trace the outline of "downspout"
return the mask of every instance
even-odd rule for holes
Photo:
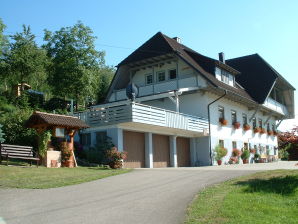
[[[210,162],[211,167],[213,164],[212,154],[211,143],[211,130],[210,115],[210,106],[214,103],[227,95],[227,91],[225,90],[224,89],[224,94],[210,103],[209,103],[207,107],[208,111],[208,117],[209,133],[209,148]]]

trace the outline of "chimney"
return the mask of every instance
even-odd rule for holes
[[[177,41],[179,43],[181,43],[181,38],[177,37],[173,37],[173,39]]]
[[[219,61],[223,63],[224,65],[225,63],[225,59],[224,54],[225,53],[221,52],[219,54]]]

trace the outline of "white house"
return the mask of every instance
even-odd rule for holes
[[[151,38],[119,64],[106,99],[106,104],[94,106],[88,111],[78,114],[90,127],[82,132],[82,139],[85,145],[96,145],[105,135],[109,136],[120,151],[124,150],[128,152],[128,157],[125,161],[125,167],[161,167],[200,166],[217,164],[213,157],[213,149],[217,144],[221,144],[228,149],[228,153],[223,162],[227,162],[231,155],[232,149],[247,147],[259,149],[270,155],[276,155],[277,137],[272,133],[283,119],[289,119],[294,117],[294,87],[290,84],[262,58],[257,54],[231,59],[225,61],[223,53],[219,53],[219,61],[202,55],[180,43],[180,38],[170,38],[159,32]],[[134,102],[126,98],[126,88],[131,82],[137,86],[138,93]],[[263,133],[254,133],[253,127],[263,128]],[[223,126],[219,121],[221,118],[227,121],[227,125]],[[248,123],[251,128],[247,131],[242,127]],[[240,128],[234,128],[235,121],[240,123]]]

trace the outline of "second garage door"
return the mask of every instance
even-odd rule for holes
[[[169,140],[169,136],[164,135],[160,135],[154,134],[153,137],[153,164],[154,168],[169,167],[170,165],[170,151]]]
[[[189,167],[190,165],[190,140],[189,138],[177,137],[177,157],[178,167]]]
[[[124,162],[124,167],[129,168],[140,168],[145,167],[145,140],[144,133],[134,132],[128,131],[124,131],[123,134],[124,145],[124,149],[128,154],[127,153],[127,158]]]

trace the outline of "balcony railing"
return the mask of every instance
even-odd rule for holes
[[[159,108],[137,103],[130,103],[111,107],[101,108],[93,111],[81,112],[75,115],[86,122],[89,126],[94,127],[98,127],[130,122],[134,122],[139,123],[164,127],[185,130],[189,131],[206,133],[208,126],[208,119],[198,117]]]
[[[268,108],[273,110],[281,114],[286,116],[288,115],[288,111],[286,107],[282,104],[281,104],[273,99],[268,97],[264,104],[263,105]]]
[[[170,80],[163,82],[159,83],[155,83],[151,85],[147,85],[141,86],[139,88],[139,97],[146,96],[154,94],[163,93],[169,91],[176,90],[180,88],[196,87],[198,86],[198,82],[195,76],[191,76],[193,77],[181,78],[183,79],[177,79],[169,81]],[[123,100],[127,99],[126,94],[126,90],[124,89],[120,89],[122,90],[117,90],[113,92],[110,98],[110,102],[115,101]]]

